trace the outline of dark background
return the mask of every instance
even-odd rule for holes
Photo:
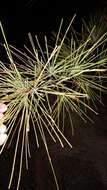
[[[49,147],[53,160],[61,190],[107,190],[107,107],[106,94],[103,98],[105,106],[99,106],[99,115],[97,116],[94,115],[94,124],[89,123],[84,124],[78,119],[76,123],[75,135],[70,138],[74,148],[70,150],[66,147],[62,150],[58,145],[52,145]],[[40,40],[42,39],[43,35],[51,36],[51,32],[58,29],[62,16],[64,19],[64,26],[66,26],[72,18],[75,13],[77,14],[74,24],[78,31],[80,29],[81,21],[81,17],[85,18],[87,21],[90,14],[95,14],[96,10],[101,10],[102,14],[106,6],[106,0],[81,1],[74,0],[68,1],[69,0],[64,1],[32,0],[31,1],[25,0],[21,0],[9,1],[5,0],[0,2],[1,6],[0,7],[0,18],[7,37],[8,42],[12,44],[22,48],[27,41],[27,33],[30,32],[39,36]],[[51,170],[48,163],[46,154],[43,149],[32,151],[32,157],[29,166],[29,173],[24,168],[21,181],[20,190],[55,190],[53,178],[51,174]],[[0,158],[0,190],[7,190],[8,181],[10,172],[11,165],[13,152],[13,147],[2,154]],[[15,178],[11,189],[16,190],[15,184],[17,179]],[[31,138],[32,150],[34,143],[33,138]],[[3,39],[0,34],[0,42],[1,44]],[[0,56],[3,57],[2,51],[0,51]],[[15,177],[17,175],[17,171],[18,166],[17,165]],[[69,138],[70,136],[68,131]]]
[[[102,11],[105,6],[105,0],[91,0],[86,1],[80,0],[82,1],[74,0],[69,0],[63,1],[59,0],[55,1],[49,0],[19,0],[12,1],[2,0],[2,2],[0,8],[0,13],[1,17],[0,20],[1,20],[9,42],[20,44],[26,43],[25,42],[27,37],[27,34],[29,31],[39,35],[45,34],[49,35],[52,30],[54,30],[58,29],[61,18],[64,18],[65,23],[69,23],[69,22],[75,13],[77,16],[75,20],[75,25],[77,25],[79,29],[81,17],[87,18],[88,17],[90,13],[94,13],[98,8],[102,9]]]

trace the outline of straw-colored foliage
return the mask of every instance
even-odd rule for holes
[[[96,101],[101,101],[101,91],[106,92],[106,87],[102,86],[102,81],[106,81],[106,62],[107,64],[106,48],[99,48],[107,42],[107,34],[105,33],[94,43],[90,46],[91,34],[88,37],[84,42],[77,43],[76,39],[71,31],[71,39],[66,40],[67,33],[70,28],[75,16],[74,16],[71,22],[62,38],[60,38],[61,27],[63,22],[62,21],[56,38],[55,47],[51,49],[45,36],[45,50],[43,52],[36,36],[36,40],[39,48],[35,49],[35,40],[29,32],[28,36],[32,47],[31,51],[26,45],[24,51],[18,49],[8,44],[1,23],[0,25],[4,39],[4,45],[10,63],[6,63],[0,62],[0,101],[7,104],[8,108],[5,114],[5,121],[7,128],[8,137],[1,149],[0,154],[4,149],[6,142],[15,136],[17,138],[15,148],[13,163],[9,184],[9,188],[11,188],[13,176],[14,176],[15,164],[17,160],[17,154],[19,146],[21,147],[20,154],[20,158],[19,174],[17,186],[17,190],[19,189],[22,170],[23,158],[25,155],[26,167],[28,170],[28,158],[31,157],[29,142],[29,134],[32,128],[34,132],[36,141],[36,146],[39,148],[40,137],[44,144],[49,160],[56,184],[56,188],[59,189],[57,179],[48,149],[47,138],[47,132],[54,142],[60,143],[63,148],[66,142],[72,149],[72,146],[64,135],[64,117],[67,115],[72,126],[71,112],[76,112],[85,122],[88,118],[91,120],[87,114],[87,110],[90,110],[95,113]],[[60,124],[60,116],[62,118],[63,128]],[[72,133],[73,131],[73,125],[72,127]]]

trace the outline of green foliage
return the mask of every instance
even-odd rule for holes
[[[93,16],[92,13],[89,17],[88,22],[86,22],[83,18],[82,21],[83,19],[82,34],[82,39],[85,40],[86,40],[86,39],[90,34],[91,39],[90,43],[94,44],[103,34],[104,36],[104,32],[105,34],[107,30],[106,20],[107,22],[106,15],[106,10],[103,10],[103,13],[101,10],[97,10],[96,13],[95,12]]]
[[[19,178],[18,176],[17,190],[19,189],[22,170],[23,158],[25,155],[26,163],[26,167],[28,170],[28,158],[31,157],[29,142],[29,134],[32,127],[34,132],[36,141],[36,145],[39,149],[40,143],[40,137],[42,140],[47,153],[54,177],[57,189],[59,188],[56,176],[48,149],[47,138],[47,131],[53,142],[59,142],[63,148],[66,142],[72,149],[72,146],[64,135],[64,121],[65,115],[67,115],[72,126],[72,134],[74,131],[70,112],[76,112],[85,122],[87,119],[91,120],[86,111],[90,110],[96,114],[98,113],[95,110],[97,101],[101,101],[101,92],[106,92],[106,87],[102,85],[102,81],[106,80],[107,50],[105,46],[107,39],[107,33],[105,33],[98,38],[94,43],[90,44],[92,31],[90,33],[85,41],[79,41],[71,31],[71,38],[67,41],[67,34],[75,17],[75,15],[62,38],[60,38],[60,34],[63,21],[62,21],[56,38],[55,47],[51,49],[45,36],[45,44],[46,50],[43,52],[36,36],[35,37],[39,48],[35,49],[35,44],[31,34],[28,34],[32,49],[32,50],[25,46],[25,50],[21,51],[15,47],[8,44],[1,23],[0,25],[4,39],[4,46],[10,63],[6,64],[0,61],[0,101],[8,105],[8,108],[5,114],[5,122],[7,126],[8,137],[7,140],[2,147],[0,153],[4,150],[5,145],[9,138],[14,137],[17,128],[17,137],[12,168],[9,186],[11,188],[15,168],[15,164],[17,160],[17,154],[19,146],[21,146],[20,157]],[[60,125],[60,117],[62,121],[62,128]],[[103,46],[103,49],[99,48]]]

